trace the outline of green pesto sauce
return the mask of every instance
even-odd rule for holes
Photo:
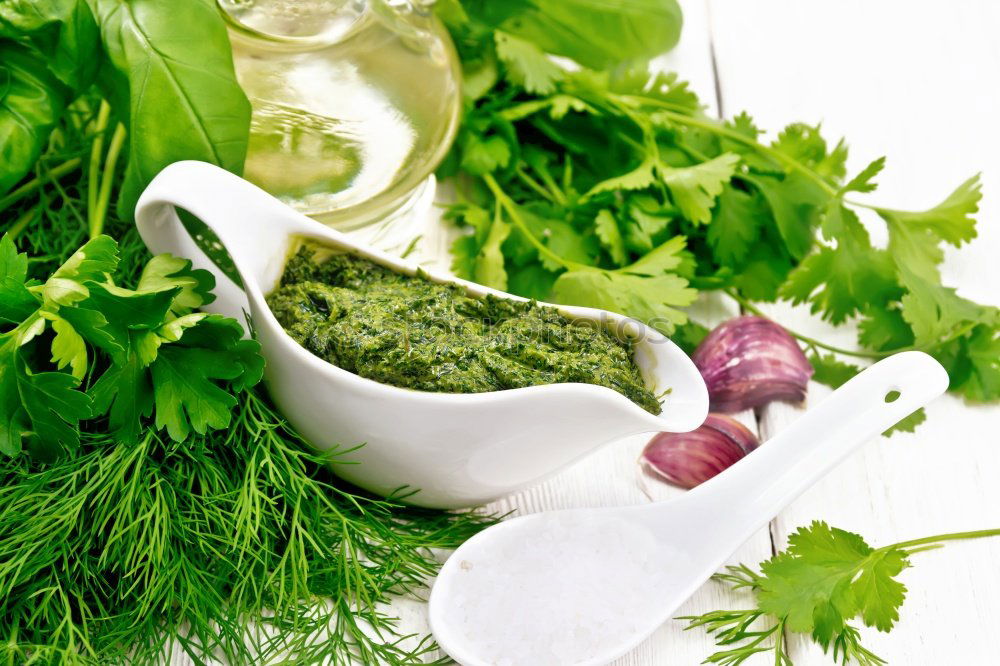
[[[564,382],[583,382],[612,388],[655,415],[661,411],[659,401],[645,384],[632,356],[632,345],[592,325],[575,324],[552,308],[493,297],[473,298],[457,285],[434,283],[422,277],[401,275],[360,257],[338,253],[318,262],[318,247],[305,246],[289,259],[279,286],[266,300],[283,328],[303,347],[338,367],[385,384],[431,392],[474,393]]]

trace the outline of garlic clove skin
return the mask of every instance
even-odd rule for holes
[[[754,316],[741,316],[723,323],[710,332],[694,352],[692,359],[704,378],[709,392],[711,409],[717,412],[732,413],[762,406],[776,400],[800,403],[805,399],[809,380],[813,373],[813,368],[794,339],[779,325],[767,319]]]
[[[690,489],[715,476],[759,446],[758,438],[741,423],[723,414],[710,413],[704,424],[694,431],[683,433],[659,433],[650,440],[640,457],[640,464],[650,475],[682,488]]]

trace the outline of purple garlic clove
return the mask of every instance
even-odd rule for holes
[[[683,488],[690,489],[721,472],[756,448],[759,444],[755,435],[740,423],[725,415],[710,413],[702,426],[693,431],[685,433],[659,433],[650,440],[640,457],[640,463],[651,475]]]
[[[813,373],[813,368],[793,338],[779,325],[769,320],[754,316],[741,316],[723,323],[710,332],[694,352],[692,358],[705,380],[710,395],[710,408],[714,411],[731,413],[762,406],[776,400],[802,402],[806,396],[808,381]]]

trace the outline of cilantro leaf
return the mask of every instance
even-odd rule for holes
[[[639,165],[624,174],[607,178],[594,185],[584,197],[589,198],[600,193],[621,190],[641,190],[651,186],[657,181],[656,169],[658,161],[650,154],[646,154]]]
[[[600,253],[600,240],[593,234],[583,234],[576,230],[572,224],[563,220],[543,216],[523,208],[519,208],[518,213],[531,234],[560,258],[575,263],[589,265],[595,262]],[[551,271],[559,271],[565,266],[544,253],[539,254],[524,238],[522,230],[518,229],[511,233],[508,243],[521,244],[525,248],[526,256],[537,257],[544,267]],[[505,243],[505,249],[511,246]]]
[[[607,209],[601,209],[595,219],[595,232],[614,263],[620,267],[627,263],[625,244],[617,222],[611,211]]]
[[[890,630],[899,618],[898,610],[905,598],[906,587],[893,578],[910,565],[903,551],[889,549],[870,556],[857,579],[852,586],[855,601],[860,610],[863,622],[867,626],[886,632]]]
[[[831,183],[835,183],[846,175],[847,148],[842,140],[832,150],[828,150],[827,144],[820,131],[820,126],[812,126],[802,123],[792,123],[784,128],[772,144],[773,149],[807,166]]]
[[[914,432],[917,426],[926,421],[926,413],[924,408],[920,408],[915,411],[895,424],[882,433],[883,436],[890,437],[897,432]]]
[[[503,198],[505,210],[524,210],[524,224],[516,223],[485,266],[504,269],[509,287],[518,293],[604,307],[643,318],[676,313],[692,284],[701,289],[731,289],[748,301],[792,300],[838,326],[856,318],[860,346],[880,353],[916,347],[933,355],[948,368],[952,391],[973,400],[1000,400],[993,357],[1000,318],[996,309],[971,302],[940,282],[943,243],[959,246],[973,238],[980,191],[978,175],[962,184],[940,204],[920,213],[870,206],[844,198],[851,192],[872,193],[887,160],[880,156],[848,179],[846,142],[827,143],[819,126],[792,122],[767,146],[751,117],[744,113],[726,122],[707,118],[700,101],[675,74],[651,74],[640,66],[604,71],[562,71],[547,79],[546,48],[534,37],[509,27],[520,9],[497,5],[495,23],[478,25],[484,39],[476,62],[497,58],[497,43],[510,47],[503,33],[534,43],[539,52],[517,43],[518,55],[505,54],[509,73],[505,85],[494,87],[468,111],[453,162],[468,176],[457,183],[465,201],[487,208]],[[490,224],[481,224],[474,235],[461,238],[452,247],[456,272],[474,279]],[[674,267],[656,275],[638,273],[624,262],[640,264],[672,238],[684,236],[688,246]],[[868,207],[884,219],[890,241],[885,249],[874,246],[855,208]],[[854,372],[834,357],[820,357],[818,378],[835,384]],[[649,290],[651,282],[671,275],[665,302]],[[527,81],[533,63],[542,69],[535,83]],[[838,635],[848,649],[849,626]],[[678,326],[668,317],[664,331]],[[478,280],[499,284],[484,273]]]
[[[864,316],[858,323],[858,340],[865,347],[880,351],[898,349],[911,346],[914,342],[913,332],[909,325],[903,317],[901,310],[895,307],[865,309]]]
[[[874,249],[871,245],[868,234],[853,211],[835,202],[828,212],[824,227],[835,229],[831,234],[839,240],[836,248],[824,247],[805,258],[789,276],[788,282],[782,287],[782,295],[795,303],[812,302],[811,311],[834,323],[840,323],[869,304],[881,305],[898,294],[899,290],[892,261],[886,251]]]
[[[483,137],[475,133],[468,133],[461,145],[462,154],[461,161],[461,167],[471,173],[479,175],[485,174],[507,166],[511,159],[511,150],[508,142],[498,135],[491,135]]]
[[[619,270],[582,269],[568,271],[560,275],[553,286],[553,298],[559,303],[599,308],[627,315],[645,323],[668,335],[678,326],[687,322],[686,314],[676,308],[690,305],[696,296],[696,291],[690,288],[686,280],[672,272],[683,264],[684,237],[675,237],[638,261]]]
[[[668,274],[653,277],[594,269],[568,271],[560,275],[553,286],[553,299],[558,303],[598,308],[627,315],[643,322],[668,335],[679,325],[687,322],[687,315],[676,307],[688,306],[694,301],[697,291],[688,287],[688,282],[679,276]]]
[[[860,372],[862,368],[839,360],[832,354],[821,355],[811,354],[808,358],[814,369],[813,380],[834,388],[838,388]]]
[[[745,565],[729,566],[726,573],[715,574],[714,579],[726,582],[734,589],[756,594],[756,604],[745,610],[716,610],[701,615],[678,618],[688,621],[688,629],[701,627],[714,634],[717,645],[725,649],[707,658],[706,662],[739,664],[752,655],[778,648],[774,663],[790,666],[790,658],[779,648],[785,641],[776,641],[775,647],[760,647],[763,640],[773,634],[791,631],[808,635],[826,651],[831,650],[835,660],[852,661],[862,666],[875,666],[886,663],[861,644],[859,631],[849,623],[859,617],[864,625],[889,633],[899,620],[899,611],[905,600],[906,588],[896,577],[909,566],[913,554],[956,540],[999,536],[1000,530],[995,529],[947,534],[902,542],[874,549],[859,535],[832,527],[820,520],[790,534],[788,548],[760,564],[760,573]]]
[[[1000,333],[995,324],[991,327],[984,325],[977,326],[962,344],[965,353],[964,358],[967,366],[959,382],[953,382],[953,387],[957,389],[970,400],[978,402],[994,401],[1000,398]]]
[[[981,198],[981,184],[978,174],[964,182],[941,203],[927,211],[913,212],[876,208],[876,212],[887,222],[889,233],[889,250],[901,268],[930,280],[938,280],[937,265],[943,260],[943,254],[938,244],[943,241],[957,247],[975,237],[975,222],[972,215],[978,211],[978,203]]]
[[[988,323],[993,319],[991,310],[959,296],[954,289],[946,287],[919,274],[904,270],[899,270],[901,281],[908,291],[901,299],[903,318],[912,328],[916,345],[931,345],[948,336],[958,327],[969,322],[979,322]]]
[[[507,287],[507,275],[504,265],[504,257],[501,249],[501,245],[509,235],[511,230],[510,225],[501,219],[498,210],[485,241],[479,248],[474,264],[472,279],[478,283],[504,291]]]
[[[785,282],[793,266],[791,259],[780,247],[780,241],[768,242],[770,235],[762,235],[761,241],[753,245],[738,275],[732,281],[742,294],[751,299],[765,301],[773,301],[778,298],[779,290]]]
[[[707,240],[712,248],[714,257],[719,264],[741,267],[746,260],[751,247],[758,238],[765,213],[761,208],[761,201],[749,193],[735,188],[725,188],[718,197],[707,232]]]
[[[564,71],[547,57],[544,52],[531,42],[502,31],[495,31],[494,36],[497,55],[507,68],[508,77],[515,83],[524,87],[530,93],[547,94],[554,91],[556,82],[563,77]]]
[[[549,301],[552,287],[558,277],[557,273],[548,270],[538,263],[531,263],[523,266],[516,266],[508,270],[508,288],[511,293],[527,298],[543,301]]]
[[[645,195],[635,195],[630,198],[626,207],[627,213],[625,224],[624,241],[628,249],[638,253],[645,253],[651,251],[655,245],[655,238],[665,231],[673,218],[673,208],[669,206],[663,206],[652,197]]]
[[[802,259],[812,247],[814,229],[819,220],[820,214],[828,205],[829,197],[813,183],[797,172],[793,172],[780,178],[764,174],[749,176],[745,179],[761,192],[772,212],[775,223],[781,238],[790,255],[797,259]]]
[[[711,209],[724,187],[731,179],[740,160],[739,156],[731,153],[725,153],[711,160],[690,167],[660,167],[659,171],[663,182],[667,185],[674,202],[681,211],[685,218],[696,224],[706,224],[712,220]]]
[[[875,160],[868,165],[845,185],[841,189],[842,192],[855,192],[868,193],[874,191],[877,185],[871,181],[879,173],[884,169],[886,158],[883,156]]]
[[[686,245],[686,239],[682,236],[675,236],[628,266],[619,270],[624,273],[654,277],[664,273],[677,272],[685,261],[683,253]]]

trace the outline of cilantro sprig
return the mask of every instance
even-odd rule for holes
[[[722,610],[678,618],[688,622],[687,629],[702,628],[714,635],[717,644],[724,649],[709,656],[705,662],[736,666],[759,652],[774,652],[776,665],[792,666],[784,644],[788,632],[807,634],[837,661],[865,666],[874,666],[887,663],[862,645],[860,632],[853,622],[888,633],[899,619],[899,610],[905,599],[906,587],[895,578],[911,565],[910,558],[916,553],[940,547],[950,541],[980,538],[1000,535],[1000,529],[955,533],[910,540],[879,548],[870,547],[861,536],[815,521],[809,526],[800,528],[790,536],[788,548],[760,565],[759,571],[745,565],[732,566],[713,577],[736,589],[753,592],[756,602],[754,607],[741,610]]]
[[[643,68],[598,71],[557,67],[541,45],[510,36],[476,15],[449,18],[449,26],[460,47],[467,81],[465,118],[456,143],[440,174],[457,177],[458,200],[447,216],[468,232],[453,245],[454,270],[462,276],[531,298],[611,309],[641,319],[682,342],[698,340],[700,328],[684,311],[700,291],[724,291],[752,313],[760,303],[781,300],[807,305],[815,315],[834,324],[858,323],[858,349],[843,349],[791,330],[807,346],[820,380],[843,381],[859,369],[844,357],[872,360],[911,348],[929,352],[948,369],[952,390],[972,401],[1000,400],[1000,309],[967,300],[942,283],[939,267],[945,245],[960,246],[975,238],[975,215],[981,195],[979,176],[968,179],[936,206],[924,211],[900,211],[858,199],[873,192],[886,160],[879,157],[855,175],[846,173],[847,144],[829,144],[816,127],[794,122],[768,141],[746,112],[724,122],[707,116],[698,99],[675,74],[651,74]],[[889,244],[883,248],[873,243],[864,222],[885,224]]]
[[[236,400],[232,394],[258,383],[264,365],[257,342],[242,339],[243,331],[238,321],[193,310],[211,301],[214,280],[208,271],[191,269],[191,263],[165,254],[152,258],[144,267],[134,290],[118,286],[113,280],[119,261],[117,242],[107,236],[98,236],[81,247],[44,282],[28,279],[28,255],[18,253],[9,235],[0,239],[0,453],[10,456],[20,453],[26,440],[34,454],[50,459],[80,446],[80,422],[105,419],[107,432],[119,442],[137,442],[145,424],[152,422],[176,441],[228,425]]]

